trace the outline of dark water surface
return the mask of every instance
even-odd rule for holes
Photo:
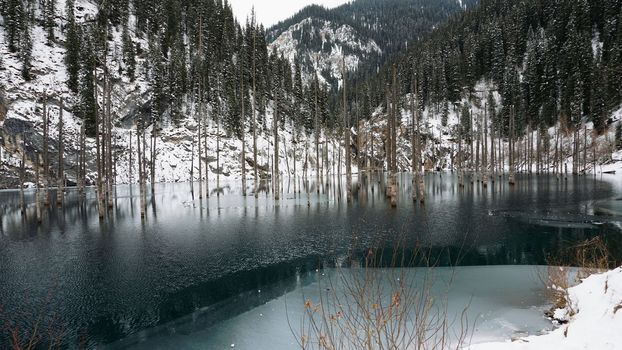
[[[526,265],[545,264],[547,256],[576,242],[599,235],[605,238],[617,260],[621,257],[622,202],[616,201],[622,194],[616,178],[597,180],[591,177],[578,177],[559,182],[553,177],[519,176],[517,186],[510,188],[504,180],[484,189],[478,184],[460,190],[453,176],[433,174],[426,177],[428,197],[424,207],[414,204],[410,195],[410,179],[405,175],[400,177],[399,205],[393,210],[384,198],[383,181],[369,180],[354,194],[352,204],[347,204],[343,184],[322,185],[320,196],[312,184],[309,193],[295,194],[293,182],[284,184],[285,196],[278,204],[266,194],[244,197],[234,183],[202,200],[192,197],[189,184],[163,184],[156,186],[155,196],[150,196],[146,219],[141,221],[137,187],[120,186],[109,218],[99,223],[93,192],[89,192],[85,202],[78,201],[76,192],[70,191],[62,208],[55,205],[46,210],[42,225],[38,225],[33,205],[29,206],[27,218],[23,219],[18,210],[19,197],[16,191],[0,192],[0,326],[4,327],[0,337],[0,349],[7,346],[6,328],[28,330],[39,320],[46,332],[62,339],[63,348],[99,347],[190,315],[197,310],[212,307],[212,322],[224,320],[294,288],[294,275],[343,260],[350,250],[360,251],[373,246],[390,246],[400,237],[404,237],[407,246],[422,245],[442,253],[439,265],[447,264],[460,254],[459,265]],[[257,297],[248,293],[268,286],[270,291]],[[35,194],[28,192],[26,199],[31,204]]]

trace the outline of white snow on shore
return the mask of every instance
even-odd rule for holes
[[[622,267],[602,274],[593,275],[584,280],[578,285],[569,289],[569,298],[570,302],[567,308],[556,313],[570,315],[568,323],[545,335],[525,337],[513,342],[497,343],[487,343],[470,346],[469,350],[510,350],[593,349],[604,350],[622,348]]]

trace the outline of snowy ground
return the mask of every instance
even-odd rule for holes
[[[525,337],[513,342],[493,343],[488,343],[472,346],[469,350],[530,350],[571,349],[620,349],[622,345],[622,267],[605,273],[591,276],[578,285],[569,289],[569,306],[563,310],[557,310],[556,315],[564,316],[568,321],[568,323],[545,335]]]

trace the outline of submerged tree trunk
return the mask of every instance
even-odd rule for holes
[[[514,106],[510,106],[510,116],[509,141],[510,139],[509,146],[509,178],[508,180],[510,185],[515,185],[515,165],[514,152],[515,124],[514,126],[515,121],[514,110]]]
[[[257,141],[256,108],[256,98],[257,100],[256,91],[256,41],[255,28],[254,30],[255,23],[253,23],[253,43],[252,66],[252,89],[253,93],[252,108],[253,139],[253,159],[254,163],[253,167],[254,169],[254,195],[256,199],[258,196],[259,184],[258,186],[259,179],[258,174],[257,145]]]
[[[145,219],[145,205],[146,207],[145,201],[143,181],[144,179],[143,165],[144,161],[143,156],[143,151],[141,145],[141,135],[144,131],[143,132],[142,119],[137,127],[137,147],[138,169],[138,178],[139,176],[138,182],[139,186],[140,206],[140,212],[141,218]]]
[[[61,98],[59,113],[58,132],[58,172],[57,181],[58,179],[57,188],[57,205],[62,205],[63,200],[64,188],[64,181],[65,183],[64,174],[64,148],[63,131],[64,127],[63,120],[63,103]]]
[[[352,182],[351,159],[351,140],[350,123],[348,115],[347,106],[346,81],[346,77],[345,62],[342,57],[342,77],[344,86],[343,87],[343,107],[344,129],[344,140],[346,168],[346,179],[347,201],[350,202],[352,201]]]
[[[44,206],[48,208],[50,204],[49,195],[49,148],[48,144],[49,140],[49,111],[47,105],[47,96],[44,97],[43,114],[43,170],[42,175],[43,179],[43,186]]]
[[[24,192],[25,170],[26,155],[25,146],[26,145],[22,144],[22,156],[20,164],[20,207],[22,216],[26,215],[25,199]],[[22,142],[23,144],[23,139]]]
[[[273,188],[275,200],[280,200],[280,185],[279,154],[279,138],[278,134],[279,114],[279,92],[277,92],[276,97],[274,112],[273,124],[274,134],[274,158],[273,165],[274,169]]]
[[[35,192],[36,210],[37,222],[40,223],[42,222],[42,213],[40,193],[40,173],[41,159],[40,155],[36,155],[35,174]]]

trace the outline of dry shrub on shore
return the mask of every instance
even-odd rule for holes
[[[606,243],[601,237],[597,237],[580,242],[563,250],[556,256],[547,258],[547,266],[545,270],[539,270],[538,274],[540,279],[545,286],[546,296],[552,303],[552,308],[545,313],[550,318],[555,319],[554,314],[555,310],[560,309],[569,309],[571,317],[574,312],[568,302],[569,298],[568,293],[569,288],[579,283],[584,279],[595,273],[602,273],[613,267],[613,262]],[[562,322],[566,320],[556,320]]]
[[[428,261],[428,267],[413,269],[406,268],[411,265],[405,259],[403,254],[391,254],[389,267],[384,267],[382,252],[371,248],[360,263],[353,260],[350,268],[338,268],[318,279],[319,296],[316,300],[306,299],[303,306],[304,312],[299,329],[295,330],[290,322],[290,327],[301,349],[335,350],[340,349],[440,349],[458,349],[464,346],[469,333],[469,321],[466,313],[468,305],[457,315],[450,315],[448,311],[448,303],[446,295],[436,295],[432,286],[442,282],[444,292],[449,288],[453,278],[448,281],[439,281],[434,274],[434,263],[430,262],[428,253],[418,249],[410,258]]]

